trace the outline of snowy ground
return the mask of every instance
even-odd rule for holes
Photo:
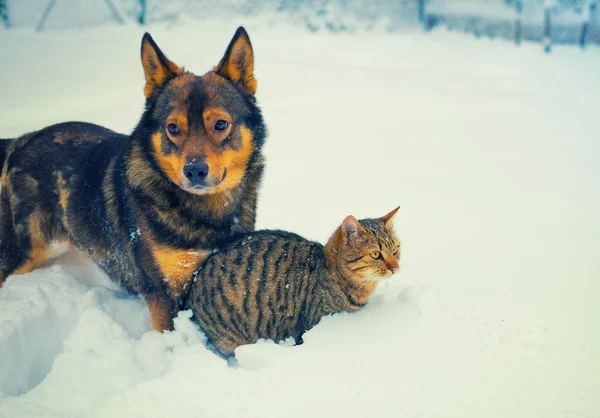
[[[108,278],[74,254],[64,253],[53,266],[26,275],[11,277],[0,291],[0,417],[332,417],[600,417],[600,260],[600,122],[600,51],[558,47],[549,57],[536,45],[515,45],[444,33],[353,36],[311,35],[295,30],[247,26],[255,48],[258,97],[271,131],[265,151],[269,160],[259,206],[258,228],[285,228],[323,242],[346,215],[379,216],[402,204],[396,224],[403,247],[402,271],[379,289],[363,312],[327,318],[305,336],[305,345],[289,348],[267,342],[238,349],[239,369],[230,369],[203,346],[203,338],[185,316],[178,320],[176,332],[161,334],[151,331],[145,303],[110,284]],[[29,30],[0,31],[0,137],[10,137],[62,120],[87,120],[129,133],[141,114],[143,77],[138,55],[142,29],[112,26],[81,32],[34,34]],[[149,28],[156,41],[173,61],[201,74],[217,63],[238,23],[205,23]]]

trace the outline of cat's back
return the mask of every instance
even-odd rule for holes
[[[275,279],[284,277],[302,270],[313,270],[319,267],[324,261],[323,247],[320,243],[308,240],[294,233],[278,230],[262,230],[247,234],[229,242],[215,254],[210,257],[198,272],[196,283],[201,280],[208,282],[215,282],[227,280],[233,283],[234,280],[245,281],[253,279]]]
[[[285,338],[293,334],[303,302],[320,277],[326,273],[325,255],[322,245],[289,232],[276,230],[265,230],[248,234],[229,243],[208,259],[195,278],[184,309],[192,309],[194,317],[209,337],[223,351],[245,343],[253,342],[260,338]]]

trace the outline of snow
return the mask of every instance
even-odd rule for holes
[[[0,292],[0,416],[7,417],[304,417],[308,416],[387,417],[596,417],[600,410],[600,334],[597,329],[600,312],[600,239],[600,154],[598,112],[600,105],[600,50],[557,47],[549,57],[536,44],[515,45],[441,32],[382,35],[324,35],[248,21],[188,23],[148,28],[170,59],[200,74],[218,62],[238,23],[245,23],[255,48],[258,95],[270,132],[265,150],[267,166],[259,203],[258,227],[286,229],[323,242],[348,213],[360,218],[382,215],[402,204],[395,225],[402,242],[401,272],[381,285],[361,312],[329,316],[306,335],[300,347],[264,342],[237,349],[239,368],[232,368],[205,347],[205,340],[184,311],[177,320],[175,332],[160,334],[151,330],[145,302],[125,292],[79,255],[67,251],[46,267],[26,275],[10,277]],[[14,136],[58,121],[85,120],[129,133],[141,115],[143,78],[138,56],[142,28],[127,25],[39,35],[23,29],[0,32],[0,116],[2,137]]]

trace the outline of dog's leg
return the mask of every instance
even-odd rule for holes
[[[48,256],[49,250],[48,246],[41,247],[35,247],[30,250],[27,257],[25,258],[25,262],[18,267],[12,274],[23,274],[28,273],[38,268],[44,264],[48,260]]]
[[[50,234],[50,216],[37,209],[29,212],[27,216],[22,217],[17,204],[17,212],[14,213],[7,198],[3,196],[0,201],[0,285],[10,274],[22,274],[30,272],[45,263],[48,259],[50,244],[48,239]]]
[[[176,313],[175,303],[167,297],[147,296],[146,299],[149,309],[152,327],[156,330],[160,332],[173,329],[173,319]]]
[[[17,249],[17,242],[13,224],[9,201],[5,189],[0,194],[0,288],[4,281],[19,265],[23,263],[26,259]]]
[[[50,247],[50,243],[47,239],[46,233],[43,231],[44,225],[47,221],[44,215],[36,211],[23,222],[17,225],[16,235],[17,239],[17,244],[21,253],[25,255],[24,259],[18,267],[11,274],[22,274],[30,272],[44,264],[48,259]]]
[[[19,241],[13,220],[13,215],[9,198],[6,189],[1,191],[0,204],[0,288],[8,276],[12,274],[18,269],[27,263],[29,252],[28,248],[23,248]]]

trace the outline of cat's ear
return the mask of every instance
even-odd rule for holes
[[[350,245],[354,245],[359,237],[362,235],[362,228],[358,221],[355,217],[350,215],[345,218],[342,224],[341,228],[345,243]]]
[[[171,61],[167,59],[149,34],[145,33],[142,40],[141,51],[141,58],[145,76],[146,82],[144,90],[144,94],[147,99],[154,95],[166,82],[174,76],[183,72],[183,70]]]
[[[380,218],[388,229],[392,229],[393,225],[392,221],[395,216],[401,207],[399,206],[387,214]]]

